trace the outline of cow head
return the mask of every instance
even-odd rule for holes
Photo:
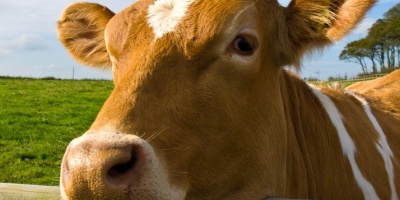
[[[71,55],[80,62],[87,65],[113,69],[115,88],[90,128],[83,136],[71,142],[63,159],[61,174],[61,185],[64,198],[75,199],[103,198],[108,199],[209,199],[236,198],[258,199],[270,196],[285,196],[285,176],[287,125],[280,89],[284,65],[299,67],[302,55],[307,51],[322,47],[342,37],[353,28],[373,2],[369,0],[293,0],[286,9],[273,0],[223,0],[213,1],[191,0],[140,0],[117,14],[100,5],[92,3],[76,3],[66,9],[58,24],[59,38]]]

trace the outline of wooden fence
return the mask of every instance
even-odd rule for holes
[[[345,86],[358,82],[372,80],[382,77],[388,74],[371,74],[373,75],[368,75],[360,77],[358,77],[347,79],[334,80],[328,81],[307,81],[315,85],[327,85],[331,84],[335,82],[338,82]]]
[[[61,198],[60,192],[60,188],[55,186],[46,186],[30,185],[18,184],[0,183],[0,200],[60,200]]]
[[[14,184],[0,183],[0,200],[61,200],[61,196],[60,194],[59,187],[53,186],[44,186],[32,185]],[[276,198],[268,198],[265,200],[294,200],[294,199]],[[302,200],[300,199],[296,199],[297,200]]]

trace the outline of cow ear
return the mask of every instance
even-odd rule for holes
[[[100,67],[111,67],[112,65],[106,48],[104,36],[104,31],[108,22],[115,14],[107,8],[101,5],[93,3],[75,3],[66,8],[59,21],[58,22],[58,38],[70,54],[74,58],[79,62],[85,65]]]
[[[291,54],[291,63],[285,63],[288,64],[292,64],[298,67],[301,61],[301,57],[306,51],[323,47],[331,43],[340,39],[350,32],[364,16],[365,14],[375,2],[375,0],[292,0],[288,7],[284,9],[285,25],[286,29],[283,34],[285,34],[284,40],[289,41],[289,47],[284,54]]]

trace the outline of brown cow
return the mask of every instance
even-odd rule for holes
[[[400,74],[400,69],[399,69],[386,76],[373,80],[366,81],[360,82],[353,84],[346,88],[348,90],[354,91],[358,93],[367,96],[370,100],[372,104],[373,102],[377,106],[384,110],[391,112],[400,116]]]
[[[293,0],[287,8],[282,7],[274,0],[140,0],[116,15],[105,7],[91,3],[76,3],[67,8],[58,23],[59,37],[71,55],[81,63],[94,66],[113,67],[115,88],[88,131],[70,143],[63,159],[61,173],[61,186],[64,199],[253,199],[276,198],[352,199],[398,199],[400,191],[400,118],[373,105],[369,106],[365,98],[351,92],[314,88],[282,68],[288,64],[299,68],[303,54],[317,48],[321,48],[341,38],[355,26],[374,2],[370,0]]]

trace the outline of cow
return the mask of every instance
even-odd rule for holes
[[[370,103],[375,103],[377,107],[381,107],[381,109],[391,112],[394,114],[400,115],[400,73],[400,69],[398,69],[386,76],[372,80],[360,82],[355,83],[347,87],[346,89],[365,95],[370,98]]]
[[[75,3],[66,8],[58,23],[58,37],[69,53],[80,63],[100,68],[112,69],[114,88],[92,125],[82,136],[71,141],[62,160],[60,180],[61,192],[64,199],[258,199],[281,198],[310,199],[399,199],[400,188],[400,116],[370,103],[370,98],[351,89],[339,90],[315,87],[306,83],[285,67],[290,66],[295,70],[300,70],[303,56],[323,48],[347,35],[374,4],[374,0],[294,0],[285,8],[275,0],[139,0],[116,14],[104,6],[94,3]]]

